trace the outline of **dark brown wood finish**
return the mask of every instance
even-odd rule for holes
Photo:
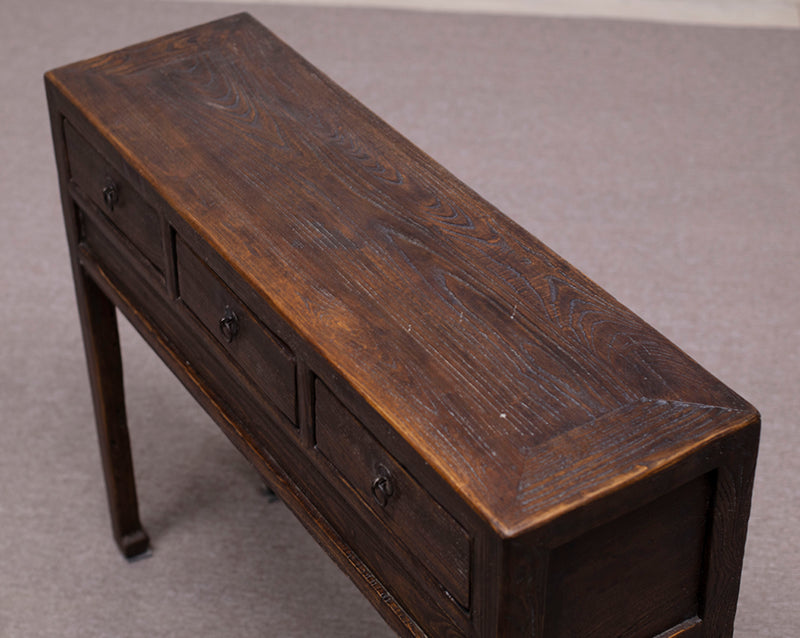
[[[176,253],[178,268],[179,296],[188,308],[231,355],[259,387],[263,394],[271,400],[292,423],[296,423],[296,377],[294,357],[290,350],[266,327],[258,321],[247,307],[199,257],[178,238],[176,242]]]
[[[450,594],[464,607],[469,607],[469,586],[470,540],[468,534],[426,492],[353,416],[330,391],[318,381],[316,388],[316,447],[348,483],[358,507],[371,513],[379,536],[384,526],[393,532],[404,545],[419,556],[429,570],[434,572]]]
[[[394,628],[403,635],[462,636],[720,636],[732,633],[760,419],[755,410],[635,315],[420,151],[245,13],[48,72],[46,81],[66,219],[116,537],[128,556],[148,545],[139,524],[124,414],[114,305],[131,321]]]

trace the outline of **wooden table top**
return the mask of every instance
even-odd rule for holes
[[[157,194],[227,260],[445,480],[504,535],[516,535],[683,458],[700,445],[754,421],[756,411],[630,311],[431,159],[245,13],[53,71],[48,76]]]

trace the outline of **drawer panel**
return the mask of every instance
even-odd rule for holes
[[[163,234],[159,214],[143,200],[141,196],[73,127],[69,122],[65,121],[65,135],[71,178],[86,198],[98,207],[160,273],[164,272]]]
[[[142,280],[133,275],[145,276],[145,281],[153,283],[153,278],[146,279],[147,272],[136,268],[136,260],[132,248],[127,245],[122,235],[101,215],[97,213],[89,213],[80,207],[81,233],[81,244],[88,249],[91,256],[99,268],[112,281],[114,286],[122,288],[126,295],[130,295],[131,291],[141,287]]]
[[[293,355],[287,346],[268,328],[256,318],[209,266],[202,260],[177,236],[176,249],[179,297],[184,303],[230,354],[264,394],[292,423],[296,423],[296,367]]]
[[[469,607],[469,582],[470,546],[468,534],[381,445],[372,435],[322,382],[317,379],[315,389],[316,446],[338,471],[361,502],[413,555],[417,556],[457,602],[464,608]]]

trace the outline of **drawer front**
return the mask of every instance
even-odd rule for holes
[[[89,201],[96,205],[147,259],[160,273],[164,272],[163,234],[159,214],[149,206],[130,184],[67,122],[65,122],[65,135],[71,179]]]
[[[468,534],[381,445],[371,434],[321,381],[316,380],[315,391],[316,446],[344,478],[363,506],[393,534],[411,554],[415,555],[463,608],[469,607],[469,582],[470,546]]]
[[[292,423],[296,423],[296,369],[294,357],[288,347],[255,317],[209,266],[202,260],[178,237],[176,241],[176,250],[179,296],[184,303],[233,358],[264,394]]]

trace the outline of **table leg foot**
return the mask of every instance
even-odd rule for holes
[[[267,483],[263,483],[261,493],[266,497],[268,502],[272,503],[276,502],[280,500],[278,496],[274,491]]]
[[[124,556],[130,563],[151,556],[152,552],[148,536],[144,529],[140,529],[125,535],[119,539],[119,546],[120,550]]]

